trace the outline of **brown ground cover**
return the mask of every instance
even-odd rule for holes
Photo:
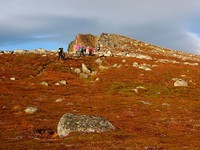
[[[166,63],[158,63],[153,60],[152,61],[133,58],[111,57],[102,58],[104,66],[113,66],[114,64],[123,65],[119,68],[113,67],[99,71],[99,64],[95,64],[96,56],[79,58],[72,57],[62,61],[57,60],[57,56],[49,55],[45,57],[35,54],[26,54],[16,55],[5,54],[0,56],[0,149],[102,149],[148,149],[152,150],[173,149],[200,149],[200,67],[180,64]],[[66,113],[86,114],[102,116],[108,119],[116,128],[116,130],[100,134],[96,133],[89,134],[81,133],[71,133],[67,138],[59,138],[57,135],[57,125],[61,116]],[[86,79],[81,78],[74,71],[75,68],[81,68],[82,63],[86,64],[90,68],[99,72],[97,74]],[[134,62],[158,65],[151,71],[145,71],[131,66]],[[181,78],[185,80],[189,83],[189,87],[174,87],[172,78]],[[24,113],[25,108],[29,106],[34,106],[38,108],[38,112],[31,114]],[[67,80],[67,85],[56,86],[55,83],[61,80]],[[50,86],[46,87],[39,84],[44,81],[48,82]],[[139,89],[138,94],[132,90],[140,86],[146,89]],[[57,99],[62,99],[62,102],[56,102]],[[127,60],[123,64],[122,60]],[[10,80],[14,76],[15,80]],[[97,77],[100,81],[95,81]],[[160,56],[152,56],[158,58]]]

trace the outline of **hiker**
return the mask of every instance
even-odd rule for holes
[[[65,56],[63,52],[63,48],[62,47],[58,49],[58,60],[61,60],[59,59],[65,60]]]
[[[84,55],[85,48],[82,46],[77,47],[78,49],[76,53],[77,53],[77,57],[80,57]]]
[[[86,54],[86,49],[83,45],[82,49],[82,53],[85,54]]]
[[[80,57],[81,55],[82,47],[80,45],[76,45],[76,53],[77,57]]]
[[[79,52],[80,46],[81,45],[76,45],[75,50],[76,54],[77,52],[78,50]]]
[[[89,54],[87,55],[92,56],[94,51],[94,50],[95,49],[91,47],[90,49],[89,47]]]

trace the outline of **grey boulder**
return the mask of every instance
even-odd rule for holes
[[[108,121],[104,118],[97,116],[84,115],[70,114],[64,114],[61,118],[58,124],[57,129],[57,130],[59,137],[64,137],[68,136],[70,132],[80,132],[91,133],[95,132],[100,133],[115,129],[115,127]]]

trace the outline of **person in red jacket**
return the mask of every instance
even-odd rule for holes
[[[95,49],[91,47],[90,49],[89,47],[89,54],[87,55],[92,56],[94,51],[94,50]]]

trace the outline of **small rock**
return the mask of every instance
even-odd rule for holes
[[[101,70],[105,70],[110,68],[108,66],[104,66],[100,65],[99,68]]]
[[[183,78],[187,76],[185,75],[181,75],[182,78],[183,76]]]
[[[11,78],[9,79],[13,81],[17,79],[15,77],[11,77],[13,78]]]
[[[88,74],[84,73],[80,73],[80,77],[83,78],[88,78],[90,76]]]
[[[140,66],[137,62],[134,62],[133,65],[133,67],[137,67],[136,68]]]
[[[38,109],[35,107],[27,107],[24,111],[27,113],[31,114],[36,112]]]
[[[62,99],[58,99],[54,102],[62,102],[64,100]]]
[[[136,87],[135,89],[132,89],[130,90],[136,93],[138,93],[138,89]]]
[[[95,60],[95,63],[99,64],[99,65],[103,63],[103,61],[99,58]]]
[[[150,102],[146,101],[142,101],[144,100],[140,101],[142,103],[146,105],[152,105]]]
[[[105,57],[109,57],[113,56],[113,55],[111,51],[107,51],[104,55]]]
[[[57,82],[57,83],[54,84],[57,86],[59,86],[61,84]]]
[[[92,71],[91,76],[96,76],[98,73],[98,71]]]
[[[139,86],[133,89],[130,90],[136,93],[138,93],[140,89],[141,90],[145,90],[145,88],[141,86]]]
[[[76,68],[75,70],[74,68],[74,72],[78,74],[79,74],[81,73],[81,69],[80,68]]]
[[[171,105],[167,103],[162,103],[162,106],[166,106],[169,107]]]
[[[88,74],[92,73],[91,72],[91,70],[87,68],[87,67],[83,62],[82,65],[82,72]]]
[[[140,89],[141,89],[145,90],[145,87],[141,86],[139,86],[135,88]]]
[[[125,61],[127,60],[122,60],[123,63],[127,62]]]
[[[59,84],[62,85],[66,85],[67,83],[67,81],[63,80],[59,81]]]
[[[121,64],[116,67],[119,68],[123,66]]]
[[[117,66],[119,65],[115,64],[111,67],[119,67]]]
[[[47,86],[48,86],[50,85],[46,82],[41,82],[40,85]]]
[[[173,81],[176,81],[180,78],[172,78]]]
[[[188,85],[189,84],[185,81],[181,79],[178,79],[178,80],[174,82],[174,86],[179,87],[180,86],[187,87]]]

